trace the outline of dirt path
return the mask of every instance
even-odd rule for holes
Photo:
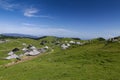
[[[38,57],[42,55],[43,54],[38,54],[40,55],[32,56],[25,56],[20,60],[15,61],[8,63],[2,66],[8,67],[16,64],[17,64],[27,61],[31,60]],[[49,51],[51,52],[43,53],[44,54],[48,54],[53,52],[54,50]]]
[[[41,55],[36,55],[38,56],[25,56],[20,60],[14,61],[4,65],[6,67],[7,67],[20,63],[30,60],[31,60]]]

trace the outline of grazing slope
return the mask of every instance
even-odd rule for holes
[[[93,41],[92,43],[84,45],[85,46],[73,46],[66,50],[61,50],[57,44],[54,48],[54,52],[50,53],[46,53],[39,56],[38,57],[28,61],[7,67],[1,66],[0,69],[0,80],[120,80],[120,43],[117,42],[111,43],[105,46],[104,41]],[[29,43],[33,42],[38,48],[39,46],[38,44],[40,40],[33,40],[20,39],[16,40],[19,41]],[[15,45],[13,46],[19,46],[17,45],[13,44]],[[48,38],[45,39],[49,40]]]

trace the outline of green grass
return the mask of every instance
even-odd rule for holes
[[[55,50],[53,53],[43,54],[40,56],[32,60],[21,63],[11,66],[7,67],[1,66],[0,69],[0,80],[120,80],[120,44],[118,43],[111,43],[106,46],[105,46],[104,42],[95,42],[82,46],[78,46],[70,47],[70,48],[66,50],[62,50],[58,47],[60,46],[55,46],[54,49]],[[38,44],[40,40],[34,42],[34,40],[22,39],[18,39],[18,41],[24,42],[29,44],[30,43],[32,42],[33,43],[38,47],[40,47]],[[14,45],[15,47],[19,45],[21,47],[21,44],[18,44],[18,45]],[[11,42],[8,44],[12,46],[12,42]],[[0,55],[2,56],[2,52]],[[50,38],[46,39],[49,40],[49,39]],[[3,45],[5,45],[4,43]]]

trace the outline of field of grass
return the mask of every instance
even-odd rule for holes
[[[59,48],[60,47],[56,45],[54,48],[54,52],[50,53],[46,53],[39,56],[38,57],[28,61],[26,61],[22,63],[16,64],[8,67],[0,66],[0,80],[120,80],[120,43],[111,43],[105,46],[105,42],[94,41],[90,43],[83,46],[73,46],[66,50],[63,50]],[[3,50],[7,50],[5,51],[0,51],[0,56],[5,56],[8,51],[13,48],[16,47],[23,48],[22,43],[33,44],[38,48],[42,47],[38,43],[42,40],[23,39],[18,39],[16,40],[12,40],[9,42],[4,44],[0,44],[0,49]],[[11,61],[6,61],[2,60],[1,59],[0,64],[4,64]],[[44,40],[55,40],[50,37],[51,38],[47,38]]]

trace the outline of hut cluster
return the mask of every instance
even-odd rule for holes
[[[1,39],[0,38],[0,43],[4,43],[9,42],[9,40]]]
[[[72,41],[65,41],[65,43],[61,44],[61,48],[64,49],[66,49],[73,45],[80,45],[81,46],[85,44],[86,43],[82,42],[77,41],[79,42],[74,41],[70,40]]]
[[[40,45],[43,46],[45,46],[39,49],[38,50],[35,46],[31,45],[27,45],[26,43],[22,43],[23,47],[24,46],[22,49],[16,48],[15,48],[9,52],[7,57],[4,59],[9,59],[7,60],[15,58],[16,59],[20,59],[24,56],[34,56],[38,55],[42,53],[44,53],[50,48],[51,50],[54,45],[54,48],[56,44],[57,45],[62,49],[64,49],[64,50],[69,48],[70,46],[75,45],[80,45],[81,46],[85,44],[84,42],[76,41],[71,41],[73,40],[69,41],[63,41],[61,42],[57,40],[58,41],[56,41],[49,42],[44,40],[40,42]],[[22,51],[21,54],[18,55],[16,54],[19,50]],[[50,47],[46,46],[47,44],[51,44],[49,43],[54,44]]]
[[[43,53],[45,53],[49,47],[47,46],[46,46],[42,48],[38,49],[34,46],[32,45],[27,45],[29,46],[25,47],[22,49],[23,53],[19,55],[15,54],[16,52],[20,50],[21,49],[15,48],[11,51],[8,53],[8,57],[4,58],[7,59],[15,59],[13,58],[17,59],[21,59],[22,56],[33,56]],[[23,45],[25,45],[24,42]]]
[[[116,37],[108,39],[108,41],[115,42],[119,42],[120,40],[120,36]]]

